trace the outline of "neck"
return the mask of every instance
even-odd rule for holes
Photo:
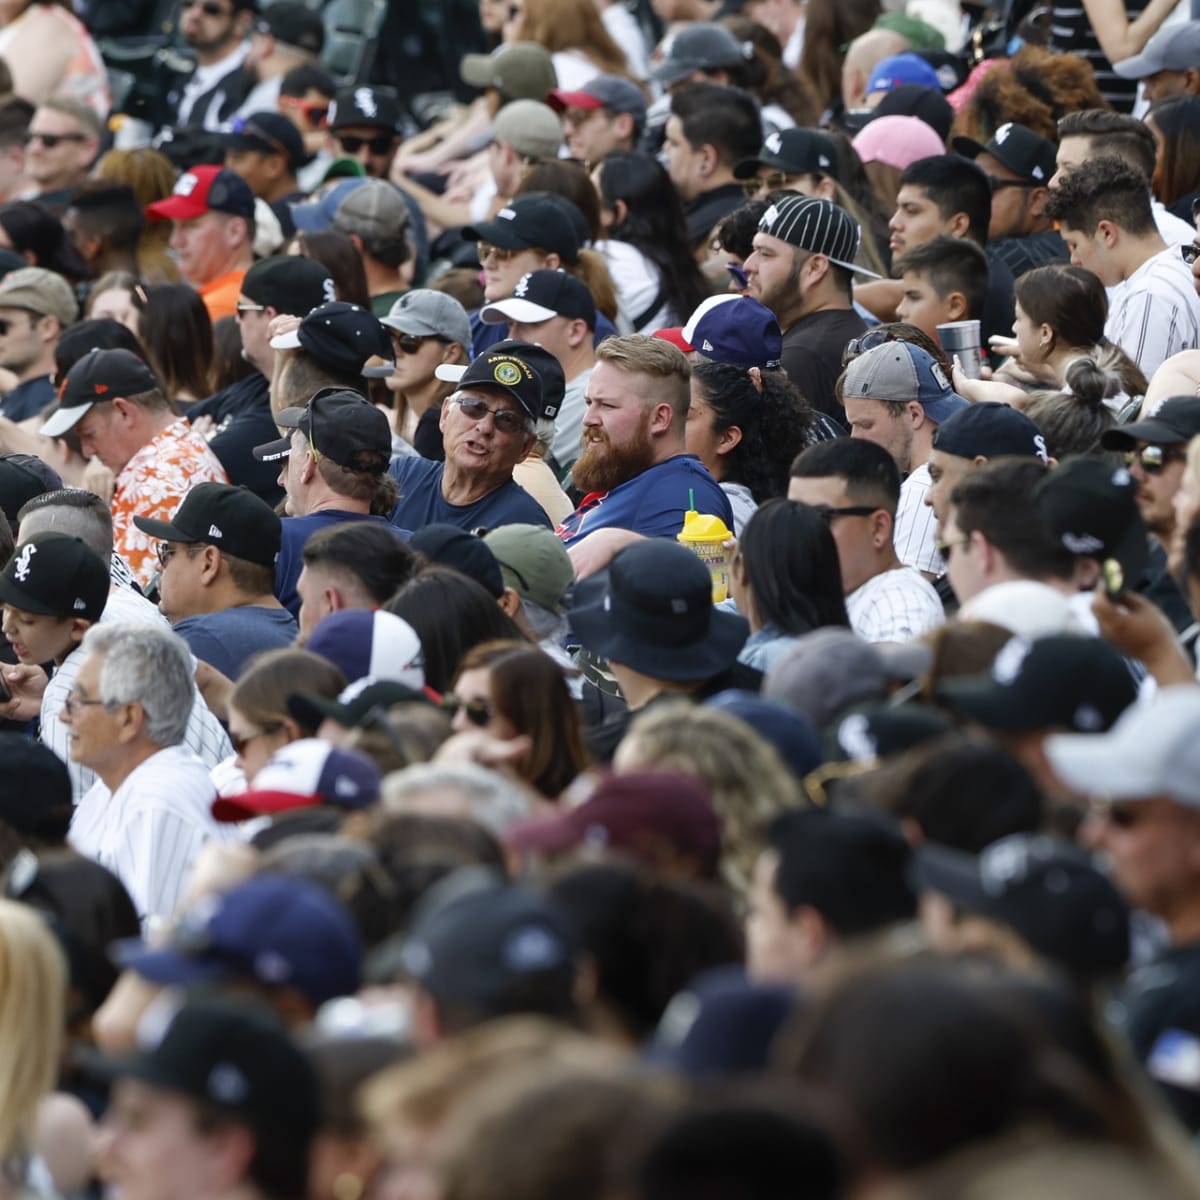
[[[688,695],[698,687],[700,683],[680,684],[657,680],[616,664],[610,663],[630,711],[636,711],[644,707],[657,696],[667,694]]]
[[[17,379],[20,384],[41,377],[54,375],[55,366],[52,348],[46,352],[36,361],[17,373]]]
[[[283,607],[272,593],[256,594],[248,594],[232,585],[229,581],[224,580],[212,586],[205,588],[189,611],[176,617],[176,621],[181,620],[188,616],[202,615],[240,607],[259,607],[277,609]]]
[[[361,255],[368,287],[368,293],[372,296],[396,290],[403,284],[396,269],[387,267],[377,261]]]
[[[502,476],[495,472],[489,472],[486,476],[476,473],[466,474],[461,471],[447,458],[442,478],[441,487],[443,497],[451,504],[463,506],[477,502],[512,480],[511,468],[504,472]]]
[[[1136,238],[1129,235],[1124,235],[1121,252],[1118,258],[1118,262],[1121,273],[1120,282],[1125,281],[1151,258],[1166,249],[1166,242],[1156,230],[1149,234]]]
[[[1200,942],[1200,906],[1196,906],[1193,901],[1191,908],[1185,907],[1182,912],[1165,916],[1169,934],[1169,941],[1172,946],[1182,946]]]
[[[89,265],[95,277],[114,271],[122,271],[130,273],[136,276],[140,274],[140,267],[135,253],[114,249],[102,251]]]
[[[1043,373],[1059,388],[1065,386],[1067,369],[1071,363],[1089,352],[1085,348],[1073,347],[1057,347],[1046,357]]]
[[[698,199],[710,192],[728,184],[738,182],[732,173],[732,169],[723,165],[719,165],[714,170],[712,174],[705,179],[693,199]]]
[[[654,465],[665,462],[670,459],[686,453],[686,444],[683,436],[677,436],[672,433],[654,441],[655,452]]]
[[[126,746],[115,762],[106,764],[96,769],[96,774],[113,794],[137,767],[164,748],[142,737],[135,743]]]
[[[248,246],[240,246],[232,249],[208,280],[203,281],[196,286],[203,287],[211,284],[216,280],[233,271],[247,269],[252,265],[253,259],[252,249]]]
[[[591,330],[587,339],[570,355],[561,361],[567,383],[571,383],[578,377],[593,368],[595,364],[594,349]]]
[[[268,203],[274,203],[282,200],[299,190],[296,178],[289,174],[275,181],[262,198]]]
[[[326,486],[318,488],[311,488],[303,503],[303,513],[297,515],[311,515],[320,512],[333,510],[366,514],[370,512],[370,504],[332,491]]]
[[[398,417],[401,409],[418,416],[432,407],[439,407],[446,396],[453,392],[453,387],[433,376],[429,381],[411,390],[396,394]]]
[[[196,59],[198,67],[206,67],[218,63],[235,53],[241,43],[241,39],[235,39],[222,43],[218,46],[204,50],[196,50]]]

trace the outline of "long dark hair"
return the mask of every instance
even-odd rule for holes
[[[1169,97],[1152,106],[1144,120],[1156,127],[1161,136],[1161,148],[1158,155],[1153,179],[1155,194],[1169,208],[1182,198],[1200,190],[1200,95],[1182,94]]]
[[[172,401],[185,391],[198,400],[210,395],[214,345],[212,323],[205,304],[194,288],[185,284],[158,284],[146,288],[146,306],[140,317],[140,334]]]
[[[91,274],[89,267],[67,233],[61,221],[43,204],[33,201],[13,201],[0,205],[0,224],[17,254],[32,254],[35,265],[56,272],[73,284],[87,280]]]
[[[773,499],[760,506],[744,527],[738,550],[759,618],[764,625],[774,625],[787,634],[799,635],[824,626],[849,626],[844,600],[839,557],[827,522],[815,509],[792,500]]]
[[[759,373],[760,391],[749,371],[729,364],[706,361],[693,365],[692,378],[712,412],[717,433],[736,426],[743,432],[740,443],[724,458],[724,481],[746,485],[757,504],[786,494],[790,464],[805,445],[812,418],[812,408],[782,372],[768,371]]]
[[[661,273],[664,298],[681,322],[712,292],[693,257],[687,241],[681,203],[666,171],[657,160],[648,155],[634,152],[612,152],[604,158],[599,169],[600,193],[604,208],[615,209],[617,199],[625,203],[626,217],[608,231],[610,237],[631,244],[655,265]]]
[[[336,299],[370,309],[370,297],[362,260],[350,236],[335,230],[326,230],[317,232],[297,232],[288,244],[297,246],[303,255],[321,263],[333,276]]]

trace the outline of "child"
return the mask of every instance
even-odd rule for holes
[[[974,241],[952,236],[939,236],[908,251],[894,265],[894,272],[902,281],[903,295],[897,309],[897,320],[916,326],[936,341],[940,341],[937,325],[981,318],[989,280],[987,259],[982,249]]]

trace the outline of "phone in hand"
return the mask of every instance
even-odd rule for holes
[[[1112,599],[1117,600],[1126,590],[1126,581],[1123,569],[1119,561],[1113,558],[1109,558],[1102,563],[1102,573],[1106,594]]]

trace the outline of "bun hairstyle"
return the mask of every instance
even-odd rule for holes
[[[1110,405],[1109,401],[1123,395],[1121,352],[1115,347],[1106,345],[1093,355],[1081,357],[1071,362],[1066,371],[1067,392],[1043,391],[1031,393],[1024,410],[1026,415],[1037,424],[1045,439],[1048,456],[1058,460],[1074,455],[1102,453],[1100,439],[1104,432],[1117,424],[1114,410],[1119,404]]]

